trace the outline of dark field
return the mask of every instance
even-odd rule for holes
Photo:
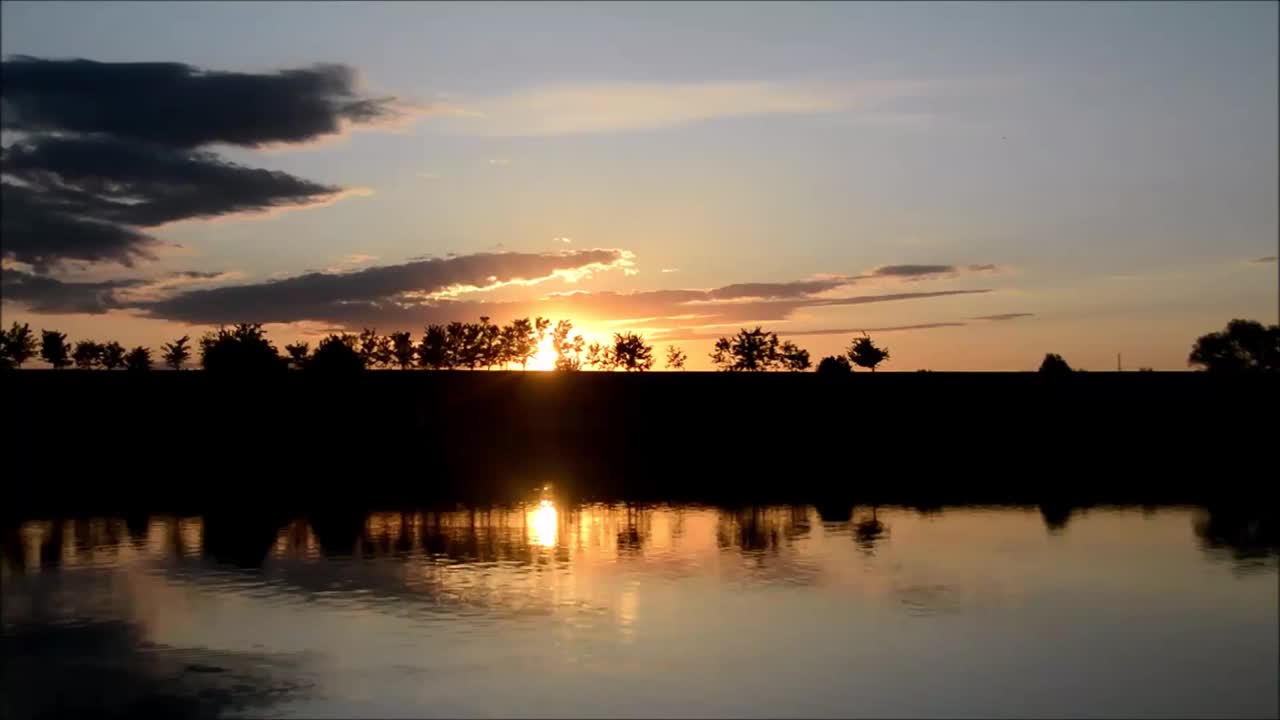
[[[1263,497],[1275,464],[1277,377],[1225,377],[1199,373],[1078,373],[1054,378],[1032,373],[861,373],[834,379],[813,374],[421,372],[382,371],[327,378],[294,372],[261,379],[219,377],[200,372],[130,374],[123,372],[19,371],[4,377],[6,459],[9,509],[53,503],[63,511],[80,504],[97,509],[220,504],[377,506],[388,503],[517,498],[548,482],[569,498],[724,502],[850,501],[932,504],[955,502],[1198,502]]]

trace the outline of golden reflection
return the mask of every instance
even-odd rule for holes
[[[543,547],[550,548],[555,546],[558,532],[558,513],[552,500],[544,499],[528,514],[527,524],[532,532],[533,542]]]

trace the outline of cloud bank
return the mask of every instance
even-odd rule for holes
[[[110,262],[127,266],[153,258],[160,243],[147,229],[173,222],[328,203],[342,196],[343,188],[317,183],[284,173],[234,164],[201,147],[215,143],[252,147],[278,143],[297,144],[339,133],[347,126],[376,123],[401,116],[405,111],[395,99],[366,96],[357,86],[354,70],[336,64],[268,73],[212,72],[176,63],[103,63],[86,60],[48,60],[17,56],[3,62],[0,90],[0,127],[20,137],[0,154],[0,192],[4,201],[2,257],[31,265],[36,274],[47,275],[63,261]]]

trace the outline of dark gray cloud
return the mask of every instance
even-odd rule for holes
[[[105,63],[85,59],[53,60],[19,56],[3,61],[3,128],[36,133],[57,132],[101,134],[184,148],[220,143],[254,147],[266,143],[300,143],[341,131],[343,122],[366,123],[395,114],[395,98],[370,98],[359,91],[353,69],[339,65],[322,65],[269,73],[215,72],[171,62]]]
[[[64,259],[92,262],[115,262],[129,267],[139,260],[152,259],[159,243],[155,238],[134,228],[79,214],[55,195],[10,183],[0,183],[0,201],[4,209],[0,216],[0,249],[4,257],[31,265],[40,273]]]
[[[380,266],[344,273],[313,273],[269,282],[189,291],[166,300],[136,305],[156,317],[194,323],[326,321],[342,323],[357,310],[374,314],[382,311],[394,317],[400,310],[424,306],[422,296],[441,293],[457,287],[485,287],[503,283],[543,280],[558,272],[604,269],[625,263],[629,253],[614,249],[595,249],[555,253],[488,253],[415,261],[398,265]]]
[[[852,335],[862,333],[907,331],[966,326],[965,322],[937,322],[930,323],[895,326],[847,328],[824,328],[805,330],[776,330],[777,335],[781,337],[814,336],[823,335]],[[712,333],[682,332],[663,333],[657,339],[664,340],[680,340],[685,341],[715,339],[736,332],[736,330],[726,330]]]
[[[144,285],[145,281],[135,279],[97,282],[66,282],[5,267],[0,273],[2,280],[4,300],[20,302],[28,307],[30,311],[43,314],[99,314],[122,307],[116,299],[116,292],[123,289]]]
[[[742,283],[725,286],[712,290],[708,294],[711,299],[723,300],[749,298],[772,299],[804,297],[848,285],[852,279],[845,277],[838,278],[780,283]]]
[[[285,173],[236,165],[199,147],[219,143],[253,147],[268,143],[301,143],[341,131],[345,123],[367,123],[397,114],[395,99],[368,97],[359,91],[352,69],[331,64],[271,73],[211,72],[176,63],[102,63],[86,60],[47,60],[18,56],[3,62],[0,98],[2,127],[23,138],[4,149],[0,165],[4,206],[2,254],[47,275],[61,261],[132,263],[153,257],[158,241],[140,229],[176,221],[315,204],[338,198],[343,188],[309,181]]]
[[[958,271],[955,265],[925,265],[905,264],[903,265],[892,265],[882,266],[870,272],[866,277],[889,277],[912,278],[944,274],[950,274]]]
[[[1034,313],[1020,312],[1008,313],[979,316],[972,319],[976,320],[997,321],[1003,321],[1034,316]]]
[[[329,199],[340,192],[340,188],[307,181],[282,172],[250,168],[228,162],[211,153],[105,137],[82,138],[46,138],[37,143],[17,143],[5,149],[1,166],[6,176],[21,183],[44,204],[57,211],[121,225],[153,226],[173,221],[312,203]]]
[[[1266,256],[1258,258],[1250,262],[1260,264],[1273,263],[1277,262],[1277,256],[1273,255],[1271,256]]]
[[[498,321],[533,315],[567,317],[600,329],[617,324],[674,330],[712,325],[784,320],[800,308],[900,301],[989,292],[985,289],[880,294],[835,298],[814,295],[845,284],[847,280],[798,281],[793,283],[737,284],[709,290],[665,290],[627,293],[609,292],[569,292],[523,301],[492,302],[448,297],[450,288],[539,280],[557,273],[623,266],[629,254],[619,250],[584,250],[548,254],[492,253],[423,260],[344,273],[313,273],[271,282],[188,291],[160,301],[127,304],[156,318],[199,324],[312,321],[338,328],[376,327],[385,330],[420,330],[423,324],[467,320],[486,315]]]

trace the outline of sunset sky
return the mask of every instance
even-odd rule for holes
[[[1278,61],[1277,3],[248,3],[3,3],[0,7],[3,53],[3,318],[86,338],[150,345],[236,321],[264,322],[277,345],[339,329],[421,330],[424,323],[539,315],[570,318],[594,340],[625,328],[688,351],[691,369],[707,369],[711,337],[759,324],[809,349],[815,359],[842,350],[863,329],[892,351],[885,370],[1026,370],[1054,351],[1079,368],[1112,369],[1120,352],[1127,368],[1183,369],[1192,340],[1236,316],[1277,323]]]

